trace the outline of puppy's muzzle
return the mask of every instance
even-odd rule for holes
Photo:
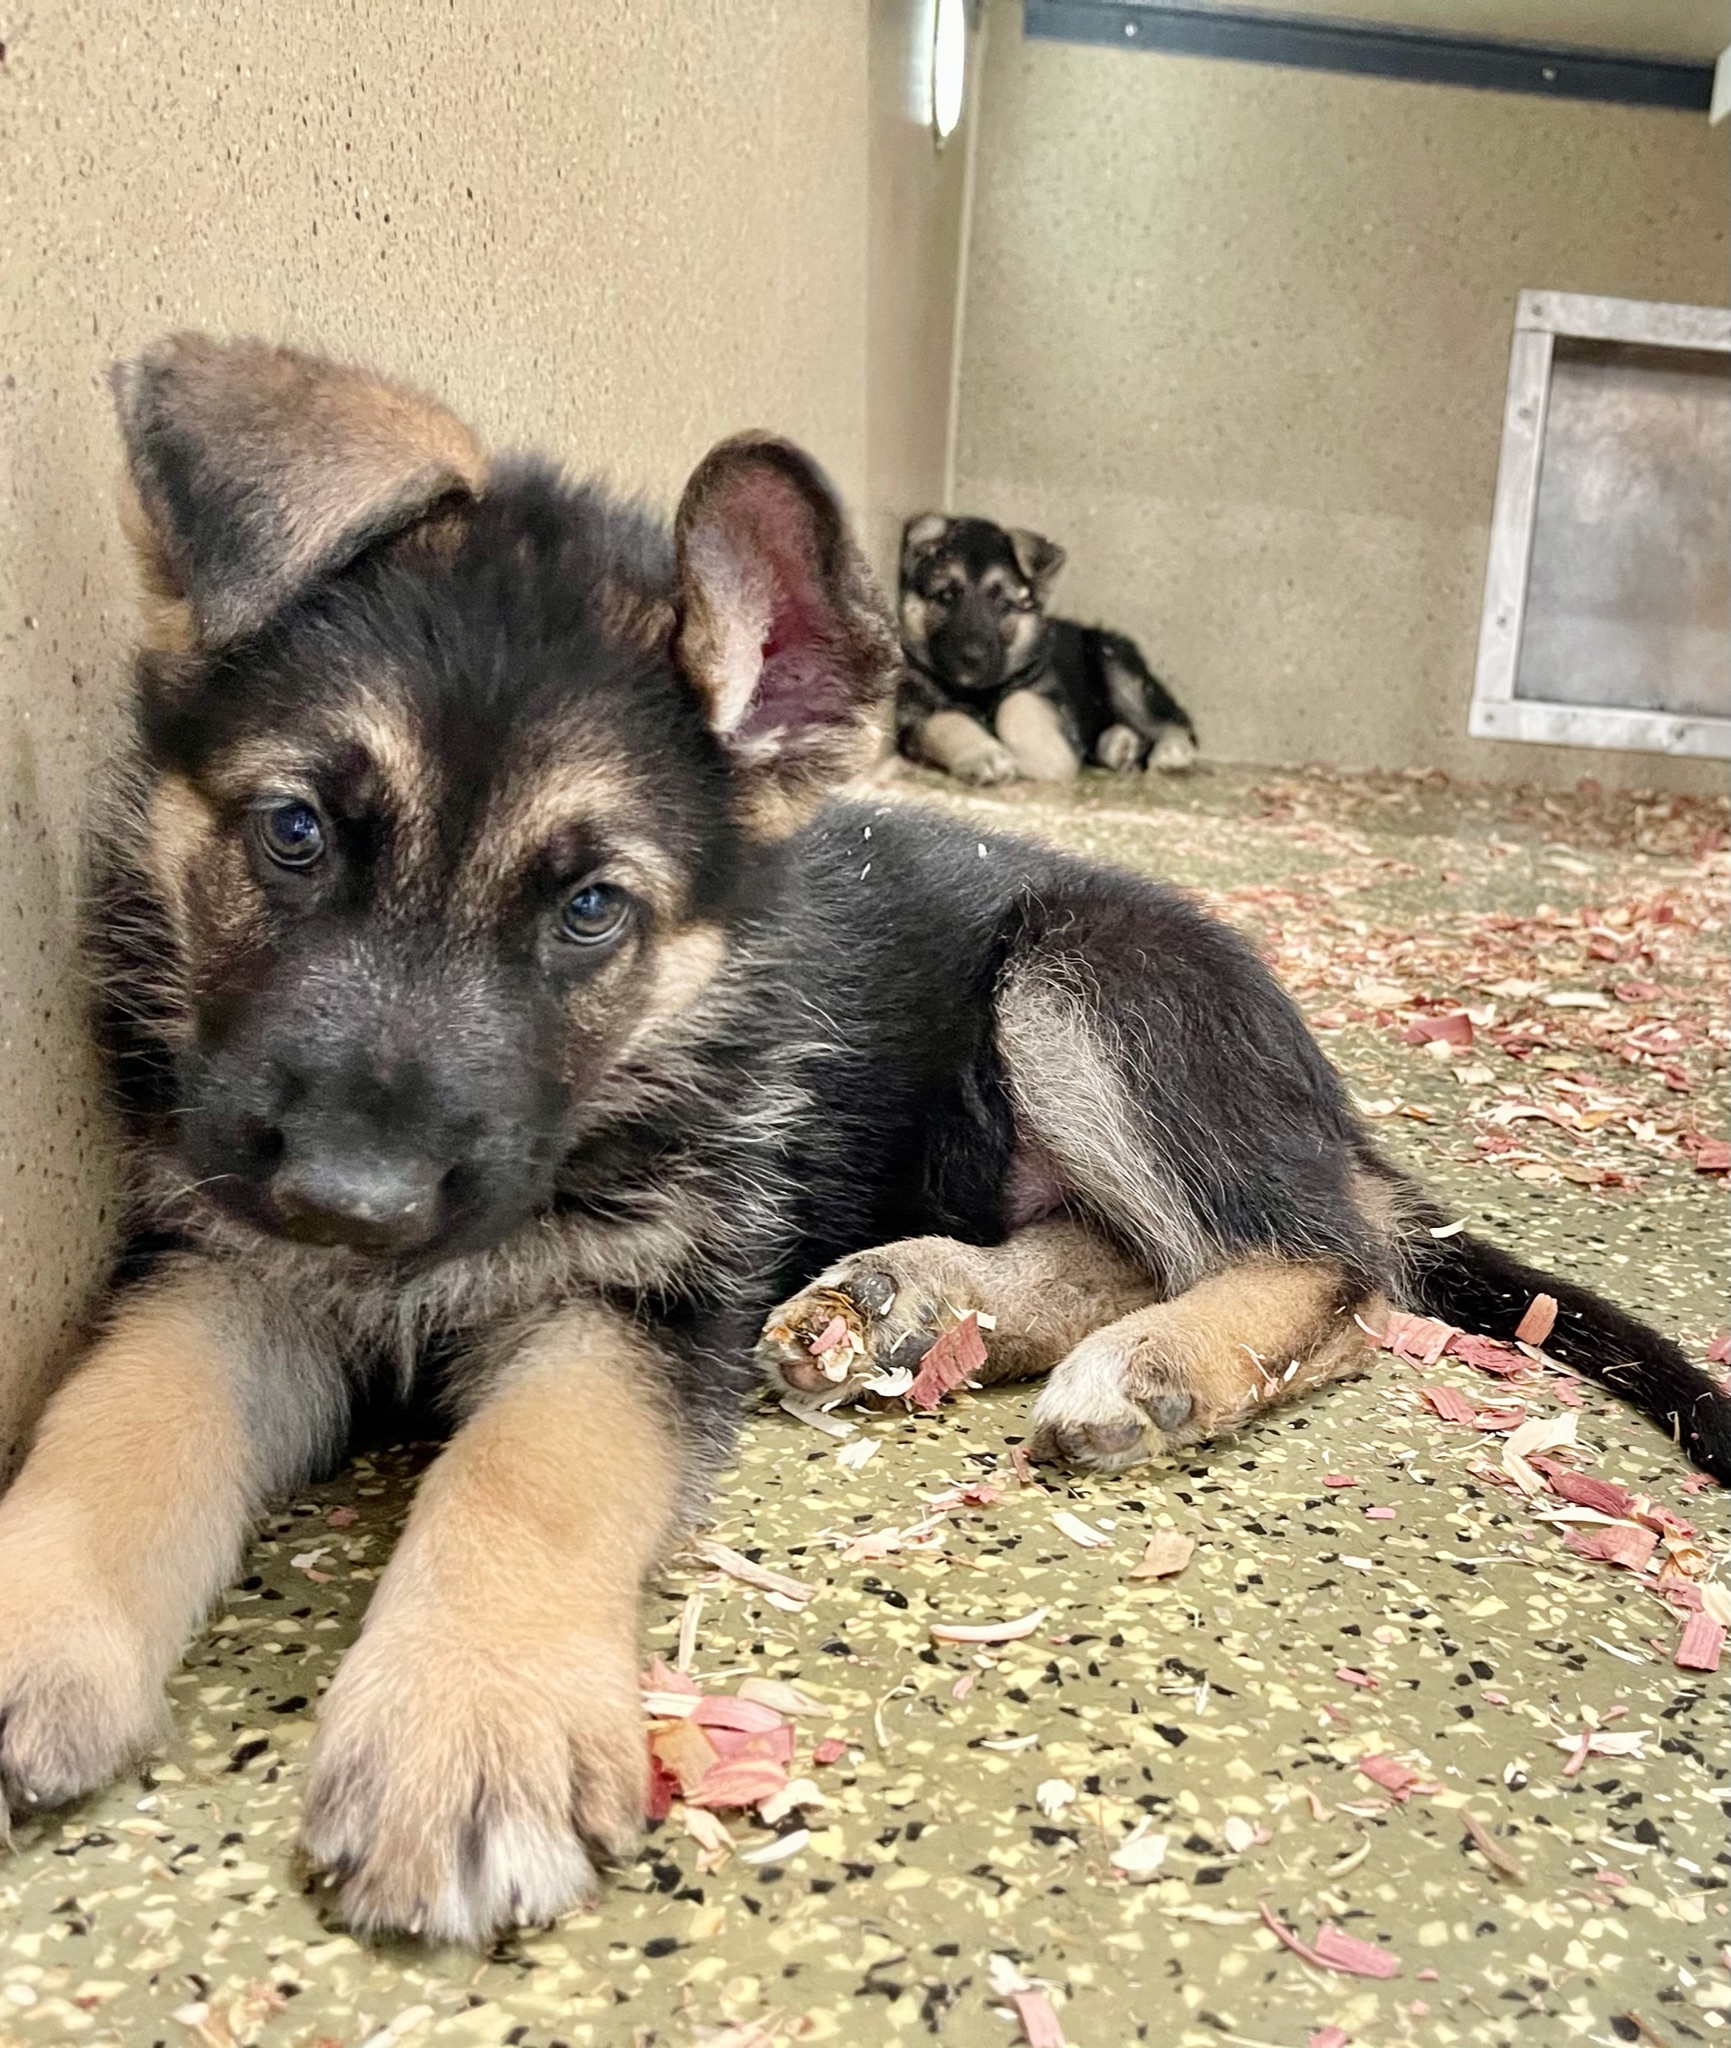
[[[444,1170],[434,1162],[413,1156],[372,1150],[336,1151],[310,1149],[291,1155],[271,1179],[269,1192],[286,1236],[305,1243],[386,1252],[410,1251],[433,1238],[439,1227]]]

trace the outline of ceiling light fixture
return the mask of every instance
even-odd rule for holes
[[[963,111],[967,48],[966,0],[937,0],[933,20],[931,118],[933,130],[940,145],[957,129]]]

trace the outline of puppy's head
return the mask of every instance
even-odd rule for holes
[[[369,375],[275,348],[174,337],[116,375],[152,642],[141,661],[139,795],[107,823],[97,942],[134,1077],[153,1076],[157,1125],[198,1197],[256,1230],[383,1257],[432,1259],[495,1242],[552,1200],[561,1164],[605,1116],[620,1073],[679,1037],[725,964],[732,931],[774,874],[774,843],[871,750],[871,712],[894,676],[894,638],[823,475],[801,451],[765,435],[722,443],[692,476],[673,535],[532,463],[490,465],[474,436],[438,404]]]
[[[1039,535],[1020,529],[1005,529],[987,520],[924,514],[909,522],[904,531],[900,568],[899,616],[903,648],[916,663],[960,696],[987,695],[1034,662],[1043,636],[1045,595],[1065,559],[1062,550]]]

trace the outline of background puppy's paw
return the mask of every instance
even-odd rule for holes
[[[1181,773],[1192,769],[1197,763],[1199,752],[1194,736],[1181,726],[1171,726],[1164,730],[1155,744],[1149,759],[1149,766],[1156,771],[1167,773]]]
[[[1017,780],[1020,772],[1016,758],[1002,743],[988,735],[982,735],[978,745],[959,755],[951,762],[950,771],[955,779],[975,787],[989,787]]]
[[[1134,771],[1141,763],[1142,741],[1133,729],[1123,724],[1114,724],[1102,732],[1095,746],[1096,761],[1101,768],[1111,773],[1126,773]]]
[[[73,1617],[44,1601],[32,1614],[15,1597],[0,1594],[0,1840],[7,1823],[105,1785],[158,1744],[167,1726],[166,1701],[135,1637],[120,1618],[95,1605]]]
[[[399,1628],[364,1637],[348,1655],[321,1707],[321,1728],[305,1801],[300,1845],[310,1862],[334,1882],[343,1921],[362,1935],[400,1934],[483,1946],[505,1927],[545,1923],[595,1898],[598,1865],[630,1854],[642,1826],[648,1758],[638,1684],[631,1657],[602,1643],[457,1645]]]

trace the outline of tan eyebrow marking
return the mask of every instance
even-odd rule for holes
[[[443,791],[437,764],[423,743],[409,708],[381,691],[364,691],[333,707],[319,709],[292,732],[239,741],[214,761],[207,777],[219,796],[230,802],[244,802],[277,793],[318,798],[334,754],[349,749],[362,755],[377,782],[376,798],[390,819],[397,841],[396,867],[405,874],[425,869],[435,851],[437,822]]]
[[[604,867],[605,876],[635,890],[663,919],[675,914],[684,892],[684,876],[659,842],[630,823],[640,812],[643,798],[639,781],[620,763],[591,760],[556,762],[538,776],[511,782],[487,812],[463,864],[463,891],[472,902],[495,899],[516,884],[557,834],[576,826],[589,828],[610,849]]]

